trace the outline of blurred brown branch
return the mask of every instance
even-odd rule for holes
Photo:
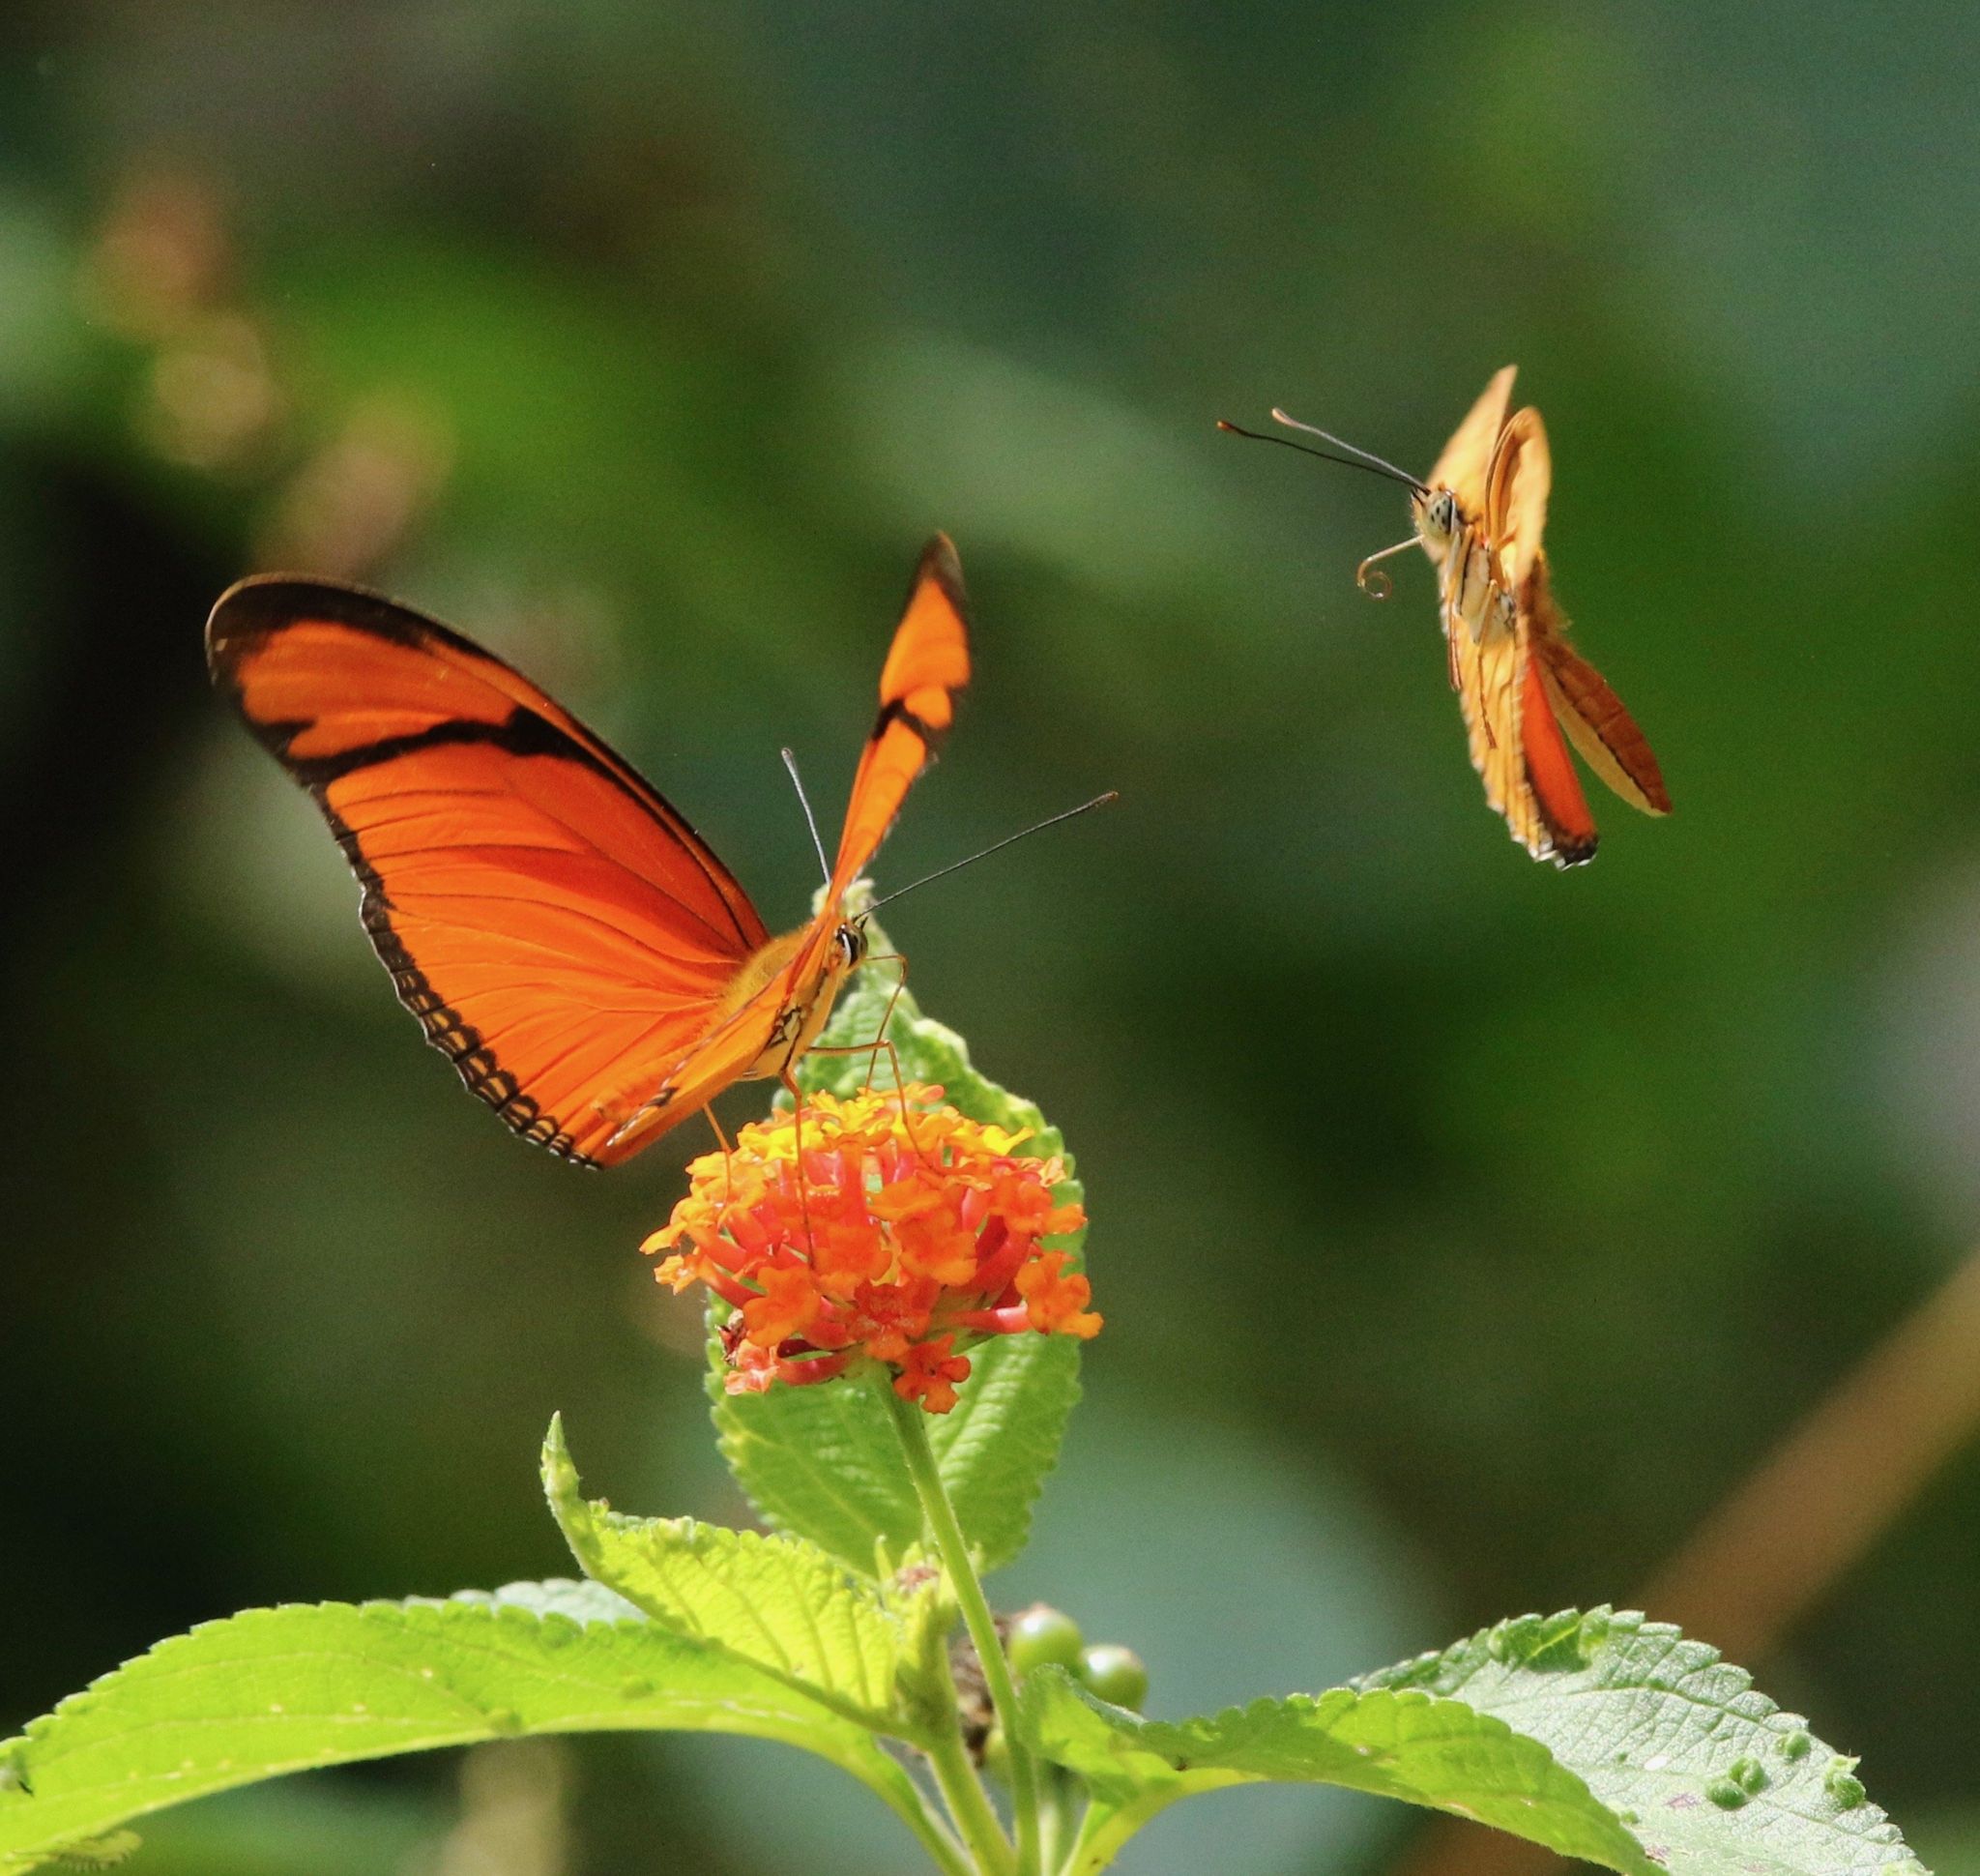
[[[1755,1667],[1869,1550],[1980,1425],[1980,1250],[1974,1250],[1929,1299],[1897,1326],[1706,1519],[1631,1602],[1657,1620],[1672,1622],[1743,1666]],[[1456,1820],[1438,1820],[1403,1859],[1404,1876],[1524,1876],[1557,1861],[1545,1849]]]

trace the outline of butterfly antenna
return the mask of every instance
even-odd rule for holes
[[[859,917],[864,918],[884,905],[933,881],[985,858],[1030,835],[1119,800],[1118,792],[1110,790],[1071,808],[1062,811],[1005,837],[971,855],[951,863],[872,902]]]
[[[785,747],[780,753],[795,787],[807,823],[824,876],[829,885],[831,877],[831,868],[826,855],[816,820],[798,769],[793,749]]]
[[[1219,429],[1251,440],[1255,440],[1292,449],[1325,461],[1374,474],[1385,480],[1401,481],[1414,491],[1424,492],[1422,485],[1390,466],[1362,460],[1351,455],[1338,455],[1282,437],[1248,429],[1220,418],[1216,423]]]
[[[1325,430],[1296,419],[1282,408],[1274,407],[1271,413],[1274,421],[1288,427],[1317,436],[1412,487],[1426,492],[1425,485],[1417,479],[1387,460]]]

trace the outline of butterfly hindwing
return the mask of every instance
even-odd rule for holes
[[[1565,639],[1566,623],[1552,601],[1550,580],[1543,554],[1527,588],[1534,650],[1549,699],[1577,753],[1613,791],[1632,806],[1653,815],[1669,814],[1672,805],[1656,758],[1645,735],[1608,683]]]
[[[1504,425],[1494,446],[1487,474],[1484,511],[1487,535],[1506,591],[1520,594],[1541,550],[1551,481],[1551,454],[1539,411],[1529,405]]]

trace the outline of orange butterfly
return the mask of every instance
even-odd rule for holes
[[[1669,813],[1672,804],[1649,744],[1607,683],[1566,641],[1567,623],[1553,601],[1549,568],[1541,541],[1551,482],[1551,458],[1540,414],[1530,405],[1506,418],[1516,366],[1498,371],[1450,440],[1424,483],[1354,446],[1274,411],[1274,419],[1353,452],[1357,463],[1404,483],[1410,488],[1413,537],[1362,562],[1355,577],[1379,598],[1386,594],[1386,576],[1370,572],[1376,562],[1417,542],[1436,564],[1450,682],[1464,709],[1472,764],[1483,780],[1488,803],[1531,855],[1564,867],[1587,863],[1596,852],[1598,835],[1567,745],[1623,800],[1653,816]]]
[[[581,1164],[617,1164],[743,1077],[783,1077],[818,1035],[848,974],[865,955],[863,922],[844,917],[843,901],[946,728],[971,669],[961,573],[951,542],[938,535],[924,550],[880,679],[880,712],[856,775],[836,859],[818,914],[804,926],[773,939],[741,887],[684,819],[618,754],[512,667],[447,628],[373,594],[338,584],[270,575],[243,580],[219,599],[206,628],[209,667],[250,729],[317,803],[362,882],[362,922],[403,1002],[474,1094],[519,1134]]]

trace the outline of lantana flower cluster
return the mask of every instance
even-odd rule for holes
[[[1081,1206],[1056,1203],[1052,1193],[1067,1175],[1060,1158],[1018,1157],[1028,1134],[975,1122],[942,1101],[942,1088],[912,1084],[901,1092],[812,1097],[801,1109],[742,1128],[733,1150],[701,1156],[689,1166],[690,1191],[641,1248],[662,1256],[655,1277],[679,1291],[700,1280],[735,1311],[723,1331],[732,1393],[826,1381],[863,1360],[887,1365],[896,1392],[932,1413],[947,1413],[972,1367],[964,1349],[991,1335],[1034,1332],[1092,1337],[1103,1320],[1088,1308],[1091,1288],[1065,1249],[1046,1249],[1042,1241],[1084,1227]]]

